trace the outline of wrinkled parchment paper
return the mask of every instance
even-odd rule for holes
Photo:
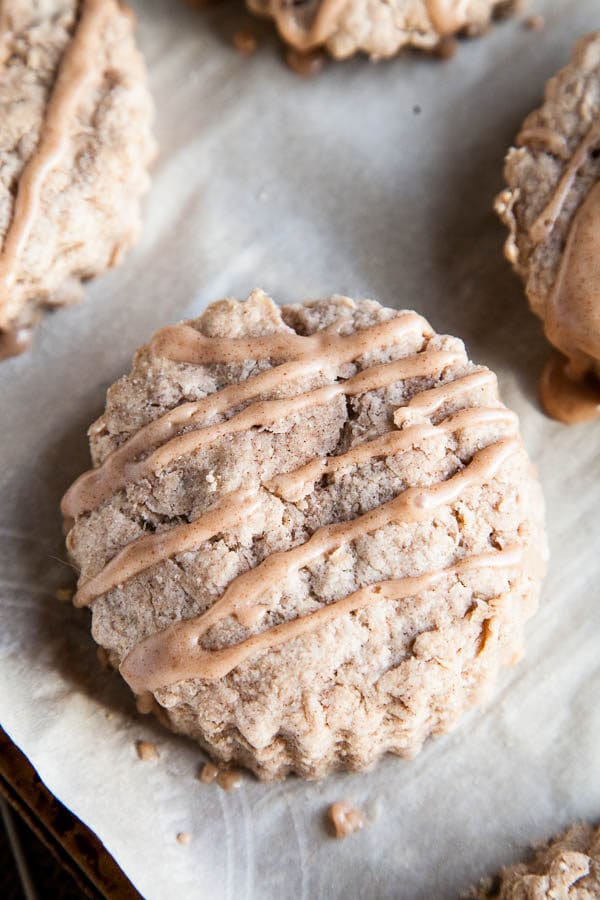
[[[537,407],[536,378],[547,351],[539,325],[527,309],[521,286],[501,257],[502,229],[490,209],[500,185],[503,154],[525,114],[538,103],[545,79],[567,60],[575,37],[600,25],[598,0],[535,1],[548,22],[542,32],[528,31],[519,19],[498,26],[483,40],[464,43],[454,60],[443,63],[414,55],[372,67],[362,59],[329,67],[319,78],[305,82],[284,68],[268,27],[258,26],[262,44],[257,55],[245,60],[231,48],[231,36],[244,16],[235,3],[195,11],[176,0],[138,2],[139,31],[158,108],[157,129],[161,148],[141,242],[122,267],[91,284],[85,304],[45,318],[32,353],[2,365],[0,503],[0,721],[51,790],[93,830],[146,898],[449,898],[576,818],[600,818],[599,587],[600,422],[568,429],[545,418]],[[135,713],[132,699],[116,674],[101,671],[88,630],[88,614],[56,601],[53,592],[72,583],[72,571],[65,565],[58,505],[63,490],[88,464],[85,428],[101,411],[105,388],[127,368],[133,351],[160,325],[199,313],[206,303],[227,294],[244,296],[257,284],[285,302],[337,292],[375,297],[388,305],[417,308],[439,329],[464,337],[474,359],[497,369],[505,401],[520,413],[524,437],[545,486],[552,560],[540,610],[529,626],[527,660],[505,674],[488,709],[470,714],[452,734],[431,742],[413,763],[389,758],[368,774],[334,777],[318,785],[289,781],[265,787],[248,778],[233,795],[195,781],[200,750]],[[367,810],[371,822],[363,832],[338,843],[326,834],[322,818],[329,803],[345,797]],[[133,742],[142,738],[158,743],[159,762],[139,762]],[[188,847],[176,843],[180,830],[194,835]]]

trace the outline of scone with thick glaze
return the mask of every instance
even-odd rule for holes
[[[485,30],[494,16],[508,13],[516,4],[516,0],[388,0],[307,0],[298,4],[287,0],[247,0],[247,5],[252,12],[272,19],[284,41],[303,53],[323,47],[335,58],[344,59],[360,52],[367,54],[374,60],[392,57],[405,47],[412,47],[424,50],[435,50],[443,40],[458,33],[477,34]]]
[[[148,186],[147,167],[155,151],[151,134],[152,104],[146,85],[144,63],[134,43],[132,13],[116,0],[4,0],[0,6],[0,230],[0,357],[24,350],[40,309],[74,302],[82,293],[81,282],[116,264],[137,235],[140,219],[140,198]]]
[[[496,878],[484,880],[480,886],[472,890],[468,895],[473,900],[598,900],[600,896],[600,829],[587,824],[580,824],[571,827],[566,833],[538,849],[529,863],[521,863],[505,869]]]
[[[460,339],[436,334],[421,316],[339,296],[280,308],[258,290],[245,302],[227,298],[212,305],[197,320],[163,329],[136,354],[131,372],[109,389],[105,412],[89,431],[94,468],[79,478],[62,501],[69,526],[68,550],[81,575],[75,604],[92,608],[92,633],[147,709],[151,699],[171,727],[198,740],[217,760],[245,765],[263,779],[281,778],[289,772],[316,779],[332,771],[367,767],[386,751],[411,758],[429,735],[447,731],[467,708],[485,699],[502,666],[513,664],[522,654],[524,624],[536,609],[545,556],[542,495],[519,436],[517,419],[500,401],[494,374],[470,362]]]
[[[506,160],[505,175],[508,186],[496,199],[496,209],[511,232],[504,247],[506,256],[523,279],[532,309],[543,320],[546,337],[560,351],[551,358],[542,378],[542,400],[548,413],[561,421],[574,423],[600,415],[600,31],[583,38],[577,45],[571,62],[548,83],[543,105],[528,116]]]

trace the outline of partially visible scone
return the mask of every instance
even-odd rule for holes
[[[410,758],[429,735],[446,731],[466,709],[485,698],[500,669],[521,657],[524,624],[536,608],[545,555],[542,495],[519,436],[517,419],[499,400],[495,375],[469,361],[461,340],[436,334],[421,316],[339,296],[280,308],[258,290],[245,302],[229,299],[212,304],[198,320],[163,329],[136,355],[131,372],[109,389],[105,413],[89,430],[94,468],[79,478],[63,499],[70,555],[81,572],[75,603],[93,609],[93,634],[148,709],[153,696],[169,726],[198,740],[217,760],[245,764],[265,780],[293,772],[316,779],[335,769],[363,769],[387,751]]]
[[[435,50],[442,40],[458,33],[476,34],[486,29],[494,15],[508,13],[516,4],[516,0],[391,0],[305,0],[298,3],[291,0],[246,0],[251,12],[273,19],[283,40],[303,53],[323,46],[334,58],[343,59],[359,52],[366,53],[374,60],[393,56],[405,47],[409,46],[425,50]]]
[[[147,168],[155,150],[151,133],[152,104],[146,85],[144,63],[134,43],[132,13],[116,0],[6,0],[0,5],[0,242],[0,357],[23,350],[41,307],[62,305],[80,298],[81,282],[116,264],[137,235],[140,219],[140,198],[148,186]]]
[[[598,900],[600,896],[600,828],[594,828],[588,824],[579,824],[572,827],[564,834],[538,849],[530,862],[518,864],[503,870],[495,879],[485,879],[478,888],[473,889],[468,896],[475,900]]]
[[[496,199],[496,209],[511,232],[505,246],[506,256],[523,279],[532,309],[543,320],[547,338],[561,353],[563,358],[554,358],[546,371],[542,384],[543,398],[548,412],[565,421],[574,421],[600,414],[600,365],[600,31],[582,39],[577,45],[571,62],[547,84],[544,104],[527,118],[506,160],[505,177],[509,187]]]

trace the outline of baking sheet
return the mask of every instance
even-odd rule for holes
[[[600,25],[598,0],[535,3],[547,20],[543,32],[526,31],[519,19],[498,26],[484,40],[465,42],[454,59],[444,63],[416,55],[373,66],[362,60],[331,66],[315,80],[303,81],[285,68],[269,28],[259,23],[260,52],[246,60],[231,48],[231,36],[244,19],[237,2],[195,11],[177,0],[146,0],[135,5],[157,105],[160,148],[141,241],[124,265],[91,285],[84,305],[48,316],[37,334],[34,353],[2,365],[0,503],[0,716],[3,727],[30,759],[49,788],[93,830],[146,898],[449,898],[576,818],[600,818],[600,708],[598,507],[600,503],[600,424],[567,428],[546,419],[536,405],[536,377],[547,351],[538,323],[527,310],[521,286],[501,257],[503,230],[491,211],[492,198],[501,185],[502,157],[522,118],[539,100],[545,79],[567,60],[575,37]],[[58,505],[63,490],[88,464],[85,428],[101,411],[105,388],[128,367],[132,352],[162,324],[199,313],[206,303],[227,294],[244,296],[258,284],[283,303],[336,292],[375,297],[388,305],[417,308],[435,327],[464,337],[474,359],[497,369],[504,398],[521,416],[524,437],[545,486],[552,560],[540,610],[529,626],[527,660],[505,674],[487,710],[469,714],[452,734],[431,742],[413,763],[388,758],[371,772],[307,784],[295,779],[267,787],[249,779],[232,795],[194,780],[201,756],[194,744],[170,735],[136,711],[117,675],[101,671],[88,630],[88,614],[56,601],[54,591],[73,582],[65,564]],[[363,832],[338,843],[326,835],[322,818],[329,803],[346,797],[366,810],[371,822]],[[154,739],[161,753],[158,763],[139,762],[133,742]],[[176,843],[180,830],[194,835],[188,847]]]

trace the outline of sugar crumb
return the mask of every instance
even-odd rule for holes
[[[235,769],[223,769],[218,771],[218,774],[216,778],[217,784],[224,790],[229,792],[237,789],[241,786],[242,780],[242,775],[240,771]]]
[[[441,38],[434,50],[434,53],[437,58],[443,60],[448,60],[454,57],[458,50],[458,40],[453,36],[447,36]]]
[[[145,715],[150,713],[154,706],[154,698],[150,691],[136,696],[136,708],[139,713]]]
[[[143,740],[138,740],[136,743],[136,749],[139,760],[148,761],[156,760],[159,756],[157,747],[154,743]]]
[[[286,62],[289,68],[298,75],[302,77],[313,77],[321,72],[325,65],[326,57],[322,51],[315,51],[302,53],[290,47],[286,53]]]
[[[177,842],[181,845],[189,845],[192,839],[192,836],[190,832],[179,832],[176,837]]]
[[[328,818],[334,834],[336,838],[344,838],[362,829],[366,823],[365,817],[362,811],[353,806],[347,799],[333,803],[328,810]]]
[[[212,763],[205,763],[200,769],[197,775],[197,779],[203,783],[207,784],[212,783],[216,780],[219,774],[219,768]]]
[[[233,37],[233,44],[236,50],[242,55],[247,56],[254,54],[256,52],[258,45],[257,39],[253,32],[247,29],[241,29],[236,31]]]
[[[523,22],[525,28],[535,31],[539,31],[543,29],[545,25],[545,20],[543,16],[538,14],[534,14],[536,15],[531,15],[525,18]]]

